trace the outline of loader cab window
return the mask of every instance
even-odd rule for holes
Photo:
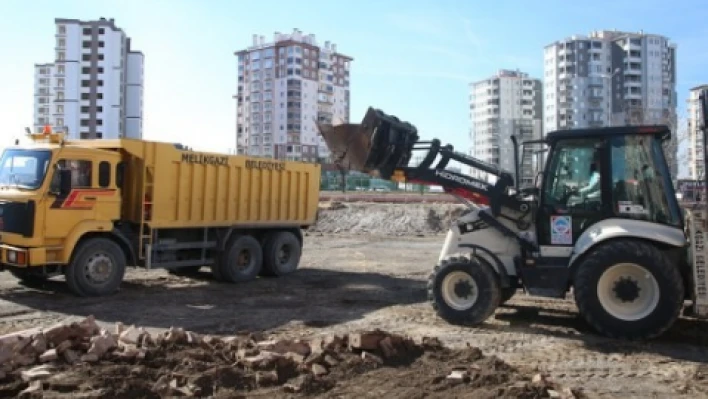
[[[679,208],[671,187],[671,177],[665,162],[661,141],[658,137],[644,134],[642,135],[633,135],[617,136],[610,139],[612,180],[612,206],[614,214],[618,217],[641,220],[681,227],[682,221]]]
[[[600,139],[585,139],[583,140],[570,140],[559,142],[553,152],[545,178],[545,182],[543,191],[544,197],[544,204],[560,210],[585,210],[598,212],[602,210],[601,180],[602,182],[601,159],[599,147]]]
[[[572,246],[588,227],[608,216],[605,205],[607,196],[602,189],[606,183],[604,176],[607,168],[602,161],[604,152],[600,148],[603,138],[591,138],[589,139],[566,139],[558,142],[552,148],[544,175],[540,208],[537,215],[537,227],[539,244],[543,246],[548,245]]]

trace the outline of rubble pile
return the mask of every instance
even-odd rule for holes
[[[461,350],[447,349],[435,338],[414,339],[377,330],[343,335],[330,335],[308,339],[270,339],[262,334],[247,334],[229,337],[206,336],[176,328],[155,335],[143,329],[118,323],[114,331],[100,329],[91,315],[83,321],[13,334],[0,337],[0,397],[147,397],[193,396],[198,397],[231,397],[235,394],[263,394],[272,397],[313,396],[323,395],[366,397],[374,390],[402,397],[418,396],[423,392],[432,397],[445,397],[462,394],[469,397],[578,398],[582,393],[561,388],[541,375],[529,377],[494,357],[484,357],[479,349],[471,347]]]
[[[375,203],[345,203],[333,201],[320,204],[317,223],[307,231],[328,234],[336,233],[359,234],[376,234],[397,236],[442,234],[446,232],[451,222],[457,218],[466,209],[464,205],[454,204],[429,204],[411,203],[397,204]]]

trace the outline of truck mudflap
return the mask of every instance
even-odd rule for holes
[[[708,212],[703,206],[693,209],[686,209],[686,216],[687,226],[691,243],[689,260],[691,260],[693,265],[693,305],[690,313],[695,316],[702,318],[708,318],[708,276],[706,268],[706,262],[708,259],[708,247],[706,244],[706,234],[708,222]]]
[[[324,139],[334,159],[334,163],[346,169],[367,173],[373,176],[386,179],[390,177],[394,169],[407,166],[411,158],[413,148],[419,139],[416,128],[409,123],[401,121],[395,117],[385,114],[380,110],[369,107],[361,123],[356,125],[347,123],[338,125],[318,123],[318,128]]]

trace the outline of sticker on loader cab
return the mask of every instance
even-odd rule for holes
[[[634,203],[630,201],[618,201],[617,206],[618,212],[622,214],[635,215],[643,215],[649,213],[642,205]]]
[[[550,220],[551,228],[551,244],[560,245],[572,245],[572,220],[570,216],[553,215]]]

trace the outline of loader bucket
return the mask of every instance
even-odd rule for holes
[[[318,128],[331,152],[334,163],[346,169],[367,173],[373,176],[388,179],[392,174],[395,168],[406,166],[410,160],[414,144],[418,141],[417,129],[409,123],[403,122],[392,116],[387,115],[381,111],[370,107],[360,124],[318,124]]]

